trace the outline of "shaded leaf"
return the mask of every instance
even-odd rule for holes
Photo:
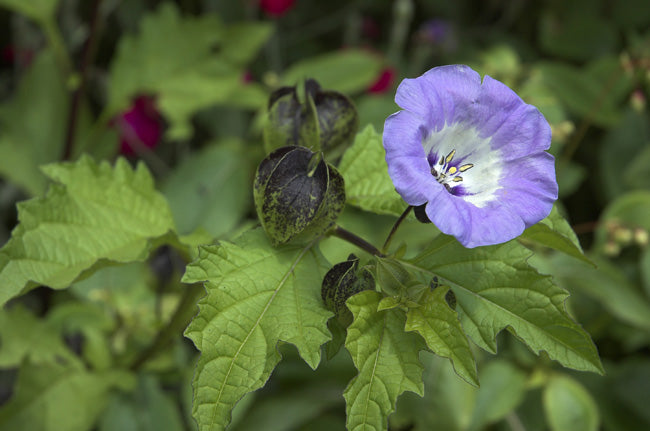
[[[415,331],[423,337],[428,347],[436,354],[451,360],[455,370],[461,377],[469,383],[478,386],[478,376],[476,370],[476,365],[465,334],[462,329],[456,312],[450,308],[445,299],[448,288],[442,286],[425,293],[420,301],[421,306],[412,308],[407,312],[406,331]]]
[[[27,1],[23,0],[0,0],[0,6],[3,6],[25,15],[37,21],[43,22],[44,21],[52,18],[60,0],[31,0]]]
[[[585,256],[575,233],[569,224],[560,214],[556,206],[554,206],[550,214],[544,219],[538,223],[526,229],[520,238],[530,241],[537,244],[555,249],[591,265],[591,261]]]
[[[437,276],[449,282],[458,302],[457,308],[464,329],[474,342],[489,352],[496,352],[496,334],[507,327],[511,330],[535,352],[546,351],[551,358],[568,367],[602,373],[602,367],[597,351],[588,334],[568,316],[564,304],[568,293],[552,283],[550,276],[542,276],[525,262],[531,253],[514,241],[494,246],[466,249],[452,237],[440,235],[419,255],[404,263],[413,269],[424,272],[428,277]]]
[[[13,398],[0,409],[0,431],[26,430],[35,431],[86,431],[91,428],[108,401],[109,391],[112,387],[120,387],[126,389],[134,385],[132,375],[122,371],[112,371],[97,373],[87,371],[82,368],[70,368],[56,363],[34,366],[27,363],[21,368]]]
[[[397,397],[405,391],[410,391],[423,395],[422,366],[418,358],[419,351],[425,348],[420,336],[404,332],[404,316],[401,310],[396,309],[376,311],[382,296],[378,292],[364,291],[350,298],[346,303],[354,316],[354,322],[349,326],[346,347],[351,355],[359,373],[350,383],[343,394],[346,400],[347,429],[351,431],[387,429],[387,418],[394,410]]]
[[[49,165],[43,168],[44,173],[54,181],[45,197],[32,199],[18,204],[18,215],[19,223],[12,233],[12,237],[0,251],[0,305],[17,294],[32,282],[58,289],[65,288],[83,272],[102,260],[125,262],[145,259],[150,249],[150,240],[161,237],[174,228],[167,201],[154,189],[153,178],[142,163],[134,171],[124,159],[118,159],[114,168],[105,162],[98,164],[85,156],[77,162]]]
[[[167,197],[179,234],[188,234],[200,227],[204,228],[215,238],[233,229],[247,210],[251,195],[244,191],[248,189],[250,175],[248,163],[241,151],[236,147],[237,141],[230,145],[211,145],[183,160],[161,186],[161,192]]]
[[[283,85],[295,85],[302,80],[310,78],[317,81],[325,88],[344,93],[351,93],[364,90],[372,84],[381,71],[382,63],[381,58],[365,50],[348,49],[343,51],[326,54],[299,61],[288,68],[282,78]]]
[[[68,101],[67,92],[51,51],[42,51],[36,58],[22,78],[20,82],[14,98],[0,106],[0,173],[32,195],[37,195],[45,191],[47,179],[39,170],[39,166],[58,160],[62,156]]]
[[[221,242],[218,246],[200,246],[199,259],[188,266],[183,281],[187,283],[206,281],[207,296],[199,302],[199,313],[186,330],[186,334],[201,352],[194,379],[194,400],[193,413],[199,424],[199,430],[224,430],[230,420],[232,408],[245,394],[262,387],[281,358],[276,346],[281,340],[295,345],[303,359],[314,369],[320,360],[320,346],[330,338],[326,323],[332,314],[325,309],[320,296],[320,285],[325,271],[322,256],[309,245],[272,248],[262,229],[257,229],[240,236],[235,243]]]
[[[599,420],[598,408],[587,390],[576,381],[567,376],[556,375],[551,378],[544,391],[543,398],[546,416],[552,431],[563,431],[567,430],[578,431],[596,431],[599,427],[600,418]]]
[[[384,148],[383,148],[381,135],[376,132],[372,126],[367,126],[364,130],[358,133],[353,144],[344,154],[338,169],[345,179],[347,202],[362,209],[380,214],[400,215],[407,206],[396,190],[388,174]]]

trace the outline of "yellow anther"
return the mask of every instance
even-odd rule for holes
[[[451,180],[454,182],[459,182],[463,181],[463,178],[458,176],[456,177],[455,177]]]
[[[455,154],[456,150],[454,149],[448,154],[445,160],[446,160],[446,163],[450,163],[453,158]]]
[[[471,164],[468,164],[464,165],[459,168],[460,172],[464,172],[473,167],[475,165]]]
[[[448,171],[449,174],[455,174],[457,172],[457,168],[453,166],[449,168]]]

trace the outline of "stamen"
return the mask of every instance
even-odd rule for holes
[[[459,176],[455,177],[451,180],[454,182],[459,182],[463,181],[463,178]]]
[[[457,172],[457,168],[453,166],[449,168],[448,171],[449,174],[455,174]]]
[[[445,160],[446,160],[446,163],[450,163],[454,156],[456,151],[454,148],[447,156]]]
[[[436,170],[434,169],[436,168],[431,168],[431,173],[434,177],[438,177],[438,174]]]
[[[441,156],[441,158],[439,162],[439,165],[443,165],[444,163],[444,156]]]
[[[459,168],[460,172],[464,172],[473,167],[474,165],[470,163],[471,164],[468,164],[464,165]]]

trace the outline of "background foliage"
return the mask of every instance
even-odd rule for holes
[[[368,415],[355,400],[369,399],[393,430],[650,430],[647,395],[650,384],[650,175],[650,4],[646,1],[587,0],[530,2],[436,1],[293,1],[0,0],[0,242],[0,430],[197,430],[192,414],[208,429],[221,429],[232,415],[231,430],[336,430],[348,427],[366,430]],[[262,231],[257,230],[252,191],[253,172],[266,153],[262,140],[267,99],[273,90],[309,77],[352,98],[359,114],[360,132],[337,166],[346,183],[348,204],[338,223],[379,245],[405,206],[386,178],[380,136],[385,117],[396,110],[394,91],[400,80],[448,63],[464,63],[511,86],[527,102],[538,106],[551,124],[561,200],[549,218],[525,232],[519,240],[467,256],[443,236],[432,242],[436,228],[408,219],[394,242],[410,245],[400,262],[422,272],[456,276],[478,261],[491,274],[514,274],[533,291],[554,292],[548,297],[562,330],[526,316],[526,308],[473,330],[470,321],[496,315],[488,309],[495,304],[515,311],[520,304],[513,292],[450,311],[442,285],[426,294],[426,310],[400,313],[396,304],[381,303],[378,293],[362,292],[347,303],[355,318],[345,340],[336,338],[320,350],[330,335],[322,330],[330,314],[318,300],[323,273],[353,252],[369,257],[336,237],[323,240],[318,249],[287,245],[271,254]],[[587,344],[575,351],[548,348],[548,340],[574,340],[580,330],[569,314],[592,336],[599,355]],[[468,305],[491,282],[456,278],[456,295]],[[216,393],[203,379],[256,389]],[[373,380],[383,369],[400,368],[403,380]],[[224,348],[233,360],[227,375],[218,374]],[[562,368],[555,360],[574,369],[600,371],[599,354],[605,375]],[[293,287],[300,284],[312,286],[311,295]],[[456,311],[471,340],[461,334]],[[434,322],[426,317],[430,311],[442,318]],[[192,377],[197,388],[193,407]]]

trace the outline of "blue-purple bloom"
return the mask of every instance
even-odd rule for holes
[[[558,192],[553,157],[545,151],[550,147],[551,130],[543,115],[533,106],[527,104],[506,85],[486,75],[482,82],[478,73],[465,65],[452,65],[433,68],[419,78],[402,80],[394,100],[403,109],[386,119],[383,138],[389,174],[398,192],[407,203],[414,206],[426,205],[425,211],[428,217],[443,233],[455,236],[466,248],[501,243],[517,237],[528,227],[538,222],[550,213]]]

